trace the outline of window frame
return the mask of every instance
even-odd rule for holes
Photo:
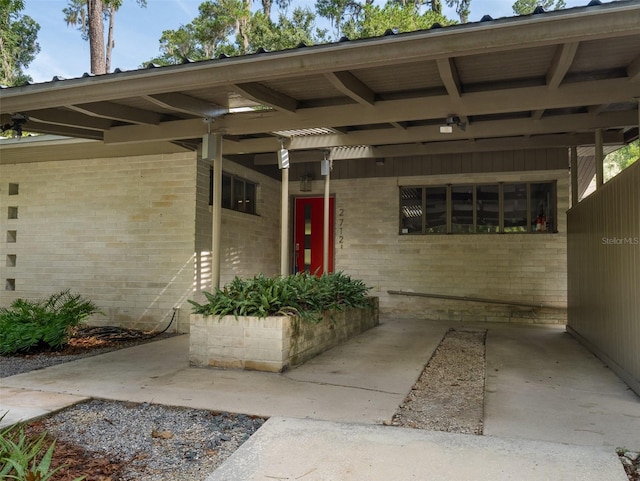
[[[557,180],[547,180],[518,181],[504,182],[489,182],[483,181],[468,183],[421,185],[410,184],[399,186],[399,235],[471,235],[512,234],[553,234],[558,233],[557,219],[558,211]],[[512,185],[526,185],[526,231],[505,231],[505,186]],[[478,186],[496,186],[498,193],[498,232],[478,232],[477,191]],[[453,203],[452,191],[457,188],[472,188],[473,207],[473,223],[469,232],[453,232]],[[427,226],[426,193],[428,188],[446,188],[446,232],[428,232]],[[536,184],[546,184],[551,186],[548,210],[550,215],[546,222],[551,222],[552,228],[544,231],[536,231],[532,211],[532,186]],[[421,231],[404,232],[403,222],[404,218],[403,213],[403,189],[418,189],[421,193],[422,198]]]
[[[252,215],[259,215],[257,211],[258,183],[252,181],[237,175],[223,172],[223,188],[225,185],[224,179],[228,179],[229,196],[227,197],[230,199],[229,206],[225,206],[223,201],[222,209],[225,209]],[[241,208],[239,208],[239,205],[236,201],[236,197],[235,190],[238,182],[241,184],[244,193],[245,201],[240,202]],[[209,169],[209,206],[213,206],[213,169]],[[254,194],[253,203],[250,209],[246,210],[247,203],[246,201],[247,185],[252,186],[253,194]]]

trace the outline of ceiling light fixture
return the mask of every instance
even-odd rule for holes
[[[466,131],[467,123],[461,121],[460,117],[456,115],[449,115],[445,120],[446,125],[441,125],[439,129],[440,129],[440,133],[449,134],[453,133],[453,125],[457,126],[462,132]]]

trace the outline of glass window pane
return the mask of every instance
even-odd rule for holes
[[[231,177],[228,175],[223,175],[222,180],[222,208],[230,209],[232,208],[231,203]]]
[[[253,214],[257,213],[256,212],[256,184],[249,182],[245,182],[245,212]]]
[[[422,208],[422,188],[405,187],[401,187],[400,191],[401,197],[401,234],[418,233],[422,233],[422,219],[423,215]]]
[[[555,206],[554,183],[536,183],[530,185],[531,193],[531,214],[532,230],[535,232],[544,232],[548,231],[555,232]]]
[[[446,187],[428,187],[426,190],[426,233],[447,233],[447,191]]]
[[[499,187],[496,183],[489,185],[480,185],[476,186],[476,233],[495,233],[499,232]]]
[[[244,203],[245,199],[244,190],[244,183],[241,179],[233,178],[233,203],[232,210],[244,211]]]
[[[452,233],[469,233],[474,232],[473,215],[474,208],[473,201],[473,194],[474,188],[473,184],[468,186],[455,186],[451,188],[452,206]]]
[[[504,184],[503,190],[504,194],[504,231],[509,233],[520,232],[527,232],[527,184]]]

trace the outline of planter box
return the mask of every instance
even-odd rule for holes
[[[379,324],[378,305],[378,298],[372,298],[372,308],[358,309],[348,309],[325,316],[318,324],[312,324],[294,317],[278,316],[262,318],[254,317],[214,316],[190,315],[190,362],[193,366],[243,369],[276,372],[281,372],[289,367],[298,365],[315,356]]]

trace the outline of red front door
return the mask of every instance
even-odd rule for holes
[[[323,271],[323,240],[324,218],[324,197],[309,198],[295,198],[294,254],[295,273],[304,271],[314,274],[321,275]],[[334,265],[334,197],[329,197],[329,249],[328,272],[333,272]]]

